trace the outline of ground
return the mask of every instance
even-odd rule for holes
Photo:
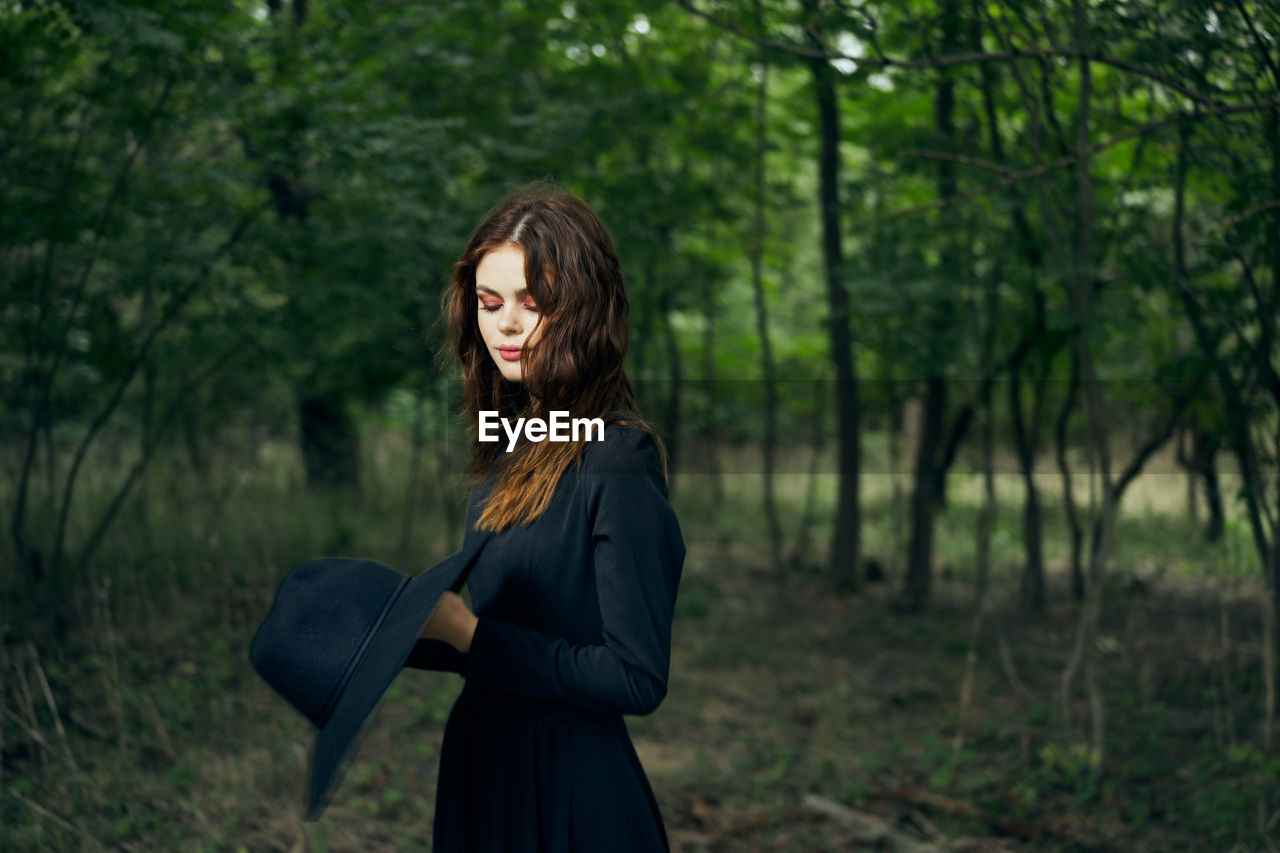
[[[969,702],[960,699],[973,636],[971,483],[958,486],[939,528],[936,580],[928,613],[905,617],[891,607],[901,569],[892,556],[888,502],[868,501],[866,553],[881,558],[889,577],[855,592],[836,591],[814,556],[775,574],[756,531],[765,529],[749,507],[716,505],[692,478],[675,496],[690,549],[677,608],[668,696],[656,713],[627,722],[661,805],[674,848],[682,851],[906,849],[1032,851],[1273,850],[1280,765],[1260,735],[1264,711],[1260,649],[1264,608],[1256,576],[1216,561],[1241,561],[1239,546],[1203,545],[1194,526],[1173,513],[1131,508],[1118,538],[1095,652],[1106,711],[1105,751],[1098,764],[1088,750],[1086,698],[1077,684],[1064,721],[1058,691],[1078,620],[1066,581],[1061,531],[1047,530],[1051,588],[1047,613],[1022,614],[1012,599],[1019,548],[1017,504],[1003,506],[993,549],[995,609],[976,637]],[[260,680],[248,665],[248,644],[292,558],[258,501],[234,523],[243,572],[208,539],[209,561],[180,582],[153,583],[156,574],[140,571],[126,592],[104,594],[98,617],[62,647],[36,646],[11,629],[6,641],[1,816],[8,850],[394,851],[428,847],[442,725],[462,682],[455,674],[409,671],[392,686],[323,821],[301,822],[311,727]],[[288,534],[302,542],[346,534],[319,517]],[[890,840],[867,841],[867,822],[879,819]],[[146,560],[163,565],[163,544],[152,539]],[[754,500],[735,486],[727,500]],[[435,550],[447,549],[450,534],[442,530]],[[1050,498],[1045,518],[1062,516]]]

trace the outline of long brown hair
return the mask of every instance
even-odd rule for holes
[[[496,475],[476,527],[498,531],[535,519],[547,508],[555,485],[571,463],[580,460],[587,441],[522,441],[508,454],[505,442],[478,441],[478,411],[497,410],[502,418],[548,418],[550,410],[568,410],[570,418],[598,418],[640,426],[654,435],[666,466],[666,455],[659,438],[638,413],[633,388],[623,370],[629,339],[627,319],[629,304],[614,240],[587,203],[545,180],[518,187],[497,204],[474,230],[452,272],[452,283],[443,296],[442,314],[449,328],[449,346],[462,366],[465,416],[472,441],[471,473],[474,484]],[[486,348],[477,323],[476,270],[485,253],[504,246],[516,246],[523,252],[525,284],[540,313],[538,340],[521,348],[522,383],[512,383],[502,376]]]

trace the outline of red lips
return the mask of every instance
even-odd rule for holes
[[[507,361],[518,361],[520,358],[521,348],[517,347],[499,347],[498,351],[502,358]]]

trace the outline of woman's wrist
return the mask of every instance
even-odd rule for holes
[[[460,652],[464,653],[468,652],[473,638],[478,625],[478,618],[473,614],[468,613],[466,618],[460,627],[457,638],[457,642],[452,643]]]
[[[437,639],[447,643],[464,654],[469,648],[479,620],[458,594],[446,591],[432,613],[420,636],[430,639]]]

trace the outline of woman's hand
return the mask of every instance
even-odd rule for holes
[[[425,638],[443,640],[465,654],[468,650],[479,619],[472,613],[461,596],[454,592],[449,591],[444,593],[425,627],[421,636]]]

